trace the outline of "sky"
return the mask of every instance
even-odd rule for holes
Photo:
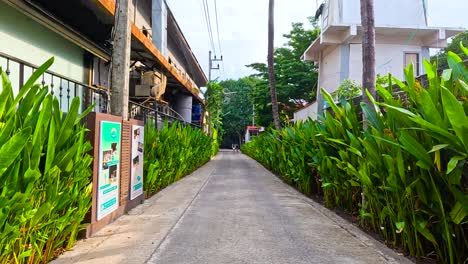
[[[217,59],[222,52],[224,61],[220,65],[220,69],[212,72],[213,79],[235,79],[252,74],[252,70],[244,66],[256,62],[266,62],[267,52],[268,0],[207,0],[213,34],[213,38]],[[208,77],[208,52],[212,50],[202,2],[204,0],[166,0],[199,62],[204,70]],[[276,0],[275,5],[275,47],[281,46],[287,41],[282,35],[290,32],[292,22],[301,22],[308,26],[307,17],[315,15],[316,3],[320,4],[323,0]],[[468,0],[428,0],[428,16],[429,26],[463,27],[468,29],[468,22],[466,15],[468,8]],[[217,31],[214,1],[217,5],[219,33],[219,42]]]

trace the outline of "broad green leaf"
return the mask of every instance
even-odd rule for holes
[[[70,136],[73,131],[74,125],[77,117],[80,104],[80,97],[76,97],[72,100],[69,111],[63,122],[60,127],[60,130],[56,145],[57,147],[61,147],[66,141]]]
[[[16,116],[11,116],[4,125],[2,129],[0,129],[0,146],[4,144],[11,136],[11,134],[15,128]]]
[[[426,120],[434,125],[443,127],[444,126],[441,115],[440,114],[430,95],[425,89],[421,89],[417,94],[416,99],[419,105],[422,109]]]
[[[29,92],[30,89],[36,82],[50,67],[53,63],[54,61],[54,57],[52,57],[38,68],[31,76],[23,86],[20,90],[13,103],[13,105],[17,105],[20,100],[22,99],[25,94]],[[11,112],[14,109],[10,109]]]
[[[26,145],[31,134],[31,128],[27,128],[23,129],[15,135],[3,145],[1,146],[0,151],[0,177],[7,169],[18,157],[18,156]]]
[[[397,229],[397,233],[401,233],[405,227],[405,222],[396,222],[395,225]]]
[[[464,46],[462,41],[460,41],[460,46],[461,50],[465,53],[466,56],[468,56],[468,49],[465,47]]]
[[[450,185],[448,186],[450,190],[455,197],[457,202],[459,202],[465,212],[468,212],[468,194],[466,194],[462,192],[456,187],[452,185]]]
[[[451,51],[450,50],[447,54],[447,61],[449,66],[453,71],[454,78],[458,78],[461,77],[465,79],[466,80],[468,80],[468,71],[461,58],[455,53]]]
[[[460,202],[456,202],[456,203],[453,207],[450,213],[449,212],[450,217],[455,224],[459,225],[464,219],[468,214],[464,209]]]
[[[465,90],[463,91],[468,92],[468,84],[462,80],[460,79],[458,80],[461,85],[461,87]]]
[[[435,245],[437,245],[438,244],[434,236],[429,230],[427,227],[427,222],[422,221],[418,221],[416,224],[416,230],[421,234],[429,241]]]
[[[465,159],[464,157],[458,156],[454,156],[456,157],[452,157],[448,163],[447,168],[447,172],[445,173],[449,174],[455,169],[458,164],[458,162]]]
[[[433,69],[433,65],[428,61],[425,59],[424,58],[423,62],[425,70],[426,73],[429,80],[434,78],[436,77],[436,73]]]
[[[424,167],[429,168],[431,167],[432,161],[429,155],[422,145],[406,131],[401,131],[401,134],[399,138],[400,141],[407,151],[417,158],[418,160]]]
[[[449,146],[449,144],[440,144],[435,146],[427,153],[431,153],[437,151],[438,151],[445,148]]]
[[[30,255],[34,252],[33,249],[29,249],[29,250],[22,252],[18,257],[19,260],[21,260],[30,256],[32,256]]]
[[[468,118],[465,113],[463,107],[459,102],[455,96],[446,88],[442,86],[442,98],[444,109],[449,120],[456,134],[464,145],[467,152],[468,152]]]
[[[381,104],[379,104],[383,106],[397,111],[411,117],[416,117],[417,115],[410,111],[406,109],[399,107],[397,107],[390,105],[382,103]]]
[[[372,126],[376,128],[378,131],[382,132],[384,128],[384,127],[383,123],[381,119],[378,115],[374,108],[369,106],[366,104],[362,102],[361,101],[361,106],[362,110],[365,115],[365,116]]]
[[[444,70],[443,71],[441,77],[441,79],[445,82],[451,81],[450,80],[452,76],[452,69],[446,69]]]
[[[5,110],[16,107],[16,106],[12,105],[13,100],[13,92],[10,80],[9,81],[8,77],[4,71],[0,68],[0,70],[2,81],[2,91],[0,94],[0,120],[3,119],[4,115],[8,112]]]
[[[47,173],[52,166],[52,164],[55,158],[55,132],[56,134],[55,120],[53,117],[50,121],[49,131],[47,147],[47,152],[45,165],[44,172]]]
[[[337,106],[332,97],[326,90],[322,88],[321,90],[322,94],[336,115],[340,115],[341,111],[339,107]]]
[[[90,106],[84,111],[79,115],[75,122],[75,126],[77,124],[95,108],[96,104],[97,103],[94,103]],[[215,133],[213,133],[214,135],[212,136],[216,137],[217,136],[217,132],[216,131],[212,131]]]

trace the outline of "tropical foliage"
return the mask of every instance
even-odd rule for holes
[[[405,70],[406,83],[389,77],[387,86],[377,84],[377,92],[382,101],[378,102],[370,97],[372,105],[353,106],[350,102],[342,101],[340,105],[335,104],[331,96],[322,91],[331,107],[319,121],[310,121],[277,131],[270,131],[244,146],[243,151],[279,174],[288,182],[307,194],[318,194],[323,196],[326,206],[341,208],[358,217],[362,226],[382,234],[388,245],[401,247],[411,255],[419,257],[432,256],[445,263],[465,263],[468,259],[468,77],[468,69],[454,52],[448,52],[447,57],[449,68],[438,77],[436,64],[424,63],[429,85],[423,88],[414,78],[412,65]],[[364,130],[358,109],[368,116],[368,128]],[[394,83],[402,90],[402,94],[393,94]],[[468,50],[461,45],[461,49],[468,57]]]
[[[350,99],[361,95],[362,91],[362,86],[358,84],[353,80],[347,79],[346,79],[342,82],[341,82],[337,90],[333,93],[332,92],[333,97],[337,100],[339,100],[343,98],[346,99]]]
[[[78,233],[83,227],[81,223],[91,206],[92,183],[90,166],[93,158],[86,154],[92,147],[85,139],[86,129],[79,123],[86,113],[79,115],[80,98],[74,98],[66,115],[60,111],[58,100],[51,95],[48,88],[35,83],[52,64],[53,58],[37,69],[15,97],[6,74],[0,69],[2,88],[0,95],[0,263],[45,263],[64,249],[72,248]]]
[[[432,56],[431,57],[431,62],[436,62],[439,70],[442,69],[447,69],[449,66],[447,62],[447,56],[449,51],[450,51],[457,54],[462,56],[463,52],[459,44],[461,42],[462,42],[464,46],[468,46],[468,31],[464,31],[453,38],[451,42],[447,45],[447,47],[442,49],[436,54]]]
[[[152,123],[145,126],[144,170],[145,174],[144,181],[144,189],[148,197],[193,171],[211,159],[212,145],[216,143],[200,129],[187,126],[177,123],[170,125],[166,122],[164,126],[159,132]]]
[[[209,82],[207,85],[207,89],[204,95],[206,99],[206,110],[208,114],[207,117],[207,123],[210,135],[213,141],[211,145],[212,147],[212,154],[213,156],[218,152],[222,134],[223,134],[222,125],[222,107],[221,105],[224,98],[224,94],[223,87],[219,83],[213,82]]]
[[[302,23],[293,23],[291,33],[283,35],[287,39],[287,43],[282,47],[274,49],[274,64],[276,80],[276,87],[280,113],[282,113],[283,119],[292,118],[294,111],[300,108],[305,104],[313,101],[316,97],[316,87],[318,76],[316,68],[312,63],[304,62],[301,57],[307,48],[317,37],[319,33],[319,29],[314,21],[310,19],[312,29],[306,29]],[[273,123],[270,91],[268,79],[268,66],[264,63],[254,63],[247,66],[258,72],[252,76],[260,79],[255,85],[253,95],[257,114],[256,119],[260,126],[268,126]]]
[[[231,144],[240,144],[244,135],[246,130],[246,126],[252,124],[252,119],[253,111],[252,107],[254,103],[252,97],[253,88],[257,82],[257,78],[246,77],[235,80],[226,80],[219,83],[224,88],[225,94],[222,104],[222,114],[223,122],[222,126],[224,134],[223,133],[222,147],[231,148]]]

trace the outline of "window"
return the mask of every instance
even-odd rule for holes
[[[412,62],[415,75],[415,76],[419,76],[420,75],[419,68],[420,68],[419,63],[419,53],[405,53],[404,56],[404,66],[407,67],[408,67]]]

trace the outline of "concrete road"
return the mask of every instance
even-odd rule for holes
[[[412,263],[408,260],[397,254],[330,211],[299,193],[284,183],[256,162],[241,153],[222,152],[212,161],[196,172],[173,185],[103,230],[94,238],[79,242],[76,248],[59,258],[55,263],[160,263],[164,264],[207,263],[219,264],[224,263],[273,263],[277,264],[326,263]]]

